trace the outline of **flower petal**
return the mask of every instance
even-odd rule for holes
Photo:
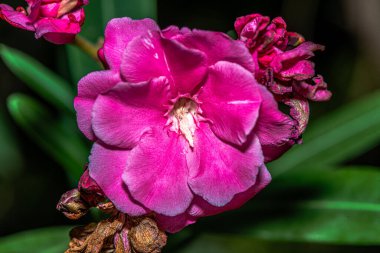
[[[74,107],[77,113],[77,119],[78,127],[87,138],[91,140],[95,140],[96,138],[93,132],[91,124],[93,105],[97,96],[105,92],[110,89],[114,86],[120,81],[119,74],[112,71],[109,70],[105,71],[101,71],[93,72],[87,75],[80,80],[78,84],[78,95],[74,101]]]
[[[262,99],[262,104],[260,110],[259,117],[254,131],[257,135],[261,143],[265,159],[265,162],[269,162],[277,158],[290,148],[294,142],[293,137],[296,130],[296,122],[288,116],[280,111],[278,107],[277,103],[270,92],[265,88],[266,87],[261,86],[259,88]]]
[[[95,102],[92,113],[92,127],[96,136],[106,144],[117,147],[131,149],[138,143],[142,135],[147,132],[154,126],[165,126],[166,120],[164,116],[167,109],[162,105],[169,102],[168,94],[169,90],[168,83],[165,77],[160,77],[147,82],[136,84],[120,83],[106,93],[98,97]]]
[[[258,116],[261,102],[261,98],[257,89],[258,85],[252,74],[242,67],[236,64],[222,61],[217,63],[209,69],[209,75],[206,82],[199,92],[199,99],[201,102],[201,108],[204,114],[203,116],[212,122],[211,128],[216,135],[223,140],[234,144],[241,145],[246,141],[248,136],[254,127]]]
[[[84,9],[80,9],[72,13],[62,16],[60,19],[48,17],[46,18],[40,18],[34,25],[36,29],[36,33],[35,34],[36,38],[44,37],[47,40],[53,43],[58,44],[64,44],[72,42],[77,34],[81,31],[81,25],[83,24],[85,16]]]
[[[138,146],[131,151],[126,170],[123,177],[124,181],[127,185],[133,197],[145,206],[159,214],[170,216],[175,216],[184,212],[190,205],[193,195],[187,183],[188,173],[185,156],[187,145],[184,138],[170,131],[166,132],[158,128],[154,128],[151,133],[145,135],[141,140]]]
[[[327,85],[324,80],[322,76],[318,75],[317,76],[311,79],[306,81],[298,82],[293,83],[293,86],[296,92],[303,97],[309,99],[313,101],[326,101],[330,99],[332,95],[332,93],[327,89]]]
[[[11,6],[4,4],[0,4],[0,19],[3,19],[13,26],[23,29],[31,31],[35,30],[33,25],[30,21],[30,20],[26,14],[13,9]]]
[[[293,49],[283,52],[274,56],[272,61],[270,65],[273,69],[275,73],[277,73],[281,72],[283,68],[287,65],[293,65],[299,61],[304,60],[306,60],[314,56],[314,51],[320,50],[322,51],[324,50],[324,46],[310,42],[304,42],[297,47]]]
[[[89,160],[89,169],[90,177],[94,179],[99,186],[116,207],[120,211],[134,216],[147,214],[147,212],[143,207],[130,197],[130,195],[122,179],[122,175],[126,167],[127,161],[130,156],[130,151],[126,150],[113,150],[96,143],[93,146]]]
[[[239,208],[263,189],[269,184],[271,180],[271,176],[264,164],[263,164],[259,169],[259,170],[255,184],[246,191],[235,195],[231,202],[226,205],[221,207],[217,207],[210,204],[204,200],[198,197],[194,198],[193,204],[192,205],[188,212],[191,217],[201,217],[213,215],[221,213],[227,211]]]
[[[179,93],[183,94],[190,93],[201,82],[205,75],[207,70],[205,56],[201,51],[187,48],[174,40],[163,38],[159,32],[150,32],[145,35],[137,38],[130,42],[123,56],[123,61],[121,67],[121,71],[124,78],[129,82],[143,82],[159,76],[165,76],[171,81],[173,96],[177,96]]]
[[[219,61],[226,61],[236,63],[244,67],[249,71],[254,72],[254,63],[250,53],[244,43],[240,41],[234,40],[225,34],[220,32],[216,32],[199,30],[194,30],[182,36],[177,39],[186,46],[190,48],[194,48],[199,50],[205,53],[207,57],[208,65],[212,65]]]
[[[146,33],[150,30],[151,31],[158,31],[159,28],[155,21],[151,19],[132,20],[131,18],[115,18],[110,21],[107,26],[105,31],[104,52],[108,65],[113,69],[119,69],[121,62],[122,56],[127,46],[132,39]]]
[[[260,143],[257,137],[253,136],[249,146],[243,151],[223,142],[213,134],[207,123],[201,123],[195,134],[194,151],[188,154],[188,165],[190,174],[189,181],[189,185],[194,193],[201,197],[212,205],[221,207],[230,202],[236,194],[246,191],[255,184],[258,172],[264,161]]]
[[[185,213],[174,216],[168,216],[156,214],[155,219],[158,224],[160,228],[170,233],[174,233],[178,232],[184,228],[185,227],[196,222],[196,218],[191,216],[186,213]]]

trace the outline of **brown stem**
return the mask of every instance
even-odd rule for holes
[[[83,37],[77,35],[73,43],[73,45],[77,46],[80,49],[88,55],[97,61],[99,61],[98,57],[97,52],[99,48],[94,44],[89,41]]]

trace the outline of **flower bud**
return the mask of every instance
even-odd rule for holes
[[[57,210],[61,212],[68,218],[74,220],[76,220],[80,218],[86,214],[88,210],[88,206],[87,205],[81,198],[80,193],[77,189],[73,189],[63,194],[60,200],[57,205]]]

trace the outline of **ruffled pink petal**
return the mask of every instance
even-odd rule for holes
[[[100,95],[95,102],[92,113],[92,127],[96,136],[106,144],[117,147],[130,149],[139,143],[141,136],[145,133],[149,132],[152,127],[157,126],[164,127],[166,122],[165,113],[167,109],[164,104],[169,102],[169,85],[165,77],[161,77],[148,82],[136,84],[120,83],[103,95]]]
[[[221,207],[217,207],[210,204],[204,200],[198,197],[194,198],[193,205],[192,203],[191,207],[188,212],[191,217],[201,217],[215,215],[227,211],[239,208],[258,193],[263,189],[269,184],[271,180],[271,176],[266,167],[263,164],[259,169],[257,176],[256,183],[250,188],[246,191],[235,195],[231,202],[226,205]]]
[[[222,61],[210,67],[207,82],[202,86],[198,97],[201,102],[201,108],[203,112],[203,116],[211,121],[211,127],[214,133],[220,138],[225,141],[239,145],[244,143],[254,127],[258,116],[261,103],[261,97],[258,91],[258,85],[251,73],[242,67],[236,64]]]
[[[94,134],[92,129],[91,122],[92,116],[91,116],[93,105],[97,96],[107,91],[116,85],[120,80],[119,73],[108,70],[106,71],[101,71],[93,72],[87,75],[80,80],[78,84],[78,95],[74,101],[74,107],[77,113],[77,119],[78,127],[87,138],[91,140],[95,140],[96,138]]]
[[[250,141],[250,146],[243,151],[223,142],[212,133],[207,123],[201,123],[195,134],[194,151],[188,155],[188,165],[190,174],[189,181],[189,186],[195,194],[201,197],[212,205],[220,207],[225,205],[232,200],[236,194],[246,191],[255,184],[258,172],[264,161],[260,143],[257,137],[253,137],[252,141]]]
[[[143,36],[136,38],[130,42],[123,56],[121,68],[121,72],[124,78],[129,82],[143,82],[159,76],[167,76],[172,85],[171,89],[174,95],[190,93],[196,86],[200,84],[206,73],[206,64],[205,55],[200,51],[187,48],[174,40],[163,38],[159,32],[150,32]]]
[[[30,20],[26,14],[27,13],[20,12],[5,4],[0,4],[0,18],[3,19],[13,26],[23,29],[31,31],[35,30],[33,25]]]
[[[109,198],[119,211],[126,213],[133,216],[143,215],[147,213],[147,210],[131,198],[127,188],[123,182],[122,175],[126,168],[127,161],[130,156],[130,151],[126,150],[115,150],[107,148],[97,143],[95,143],[92,149],[89,159],[89,171],[91,178],[93,178],[108,198]]]
[[[240,41],[232,40],[230,37],[223,33],[199,30],[193,30],[193,32],[190,32],[181,37],[177,39],[186,46],[190,48],[194,48],[199,50],[205,53],[207,57],[208,65],[212,65],[219,61],[226,61],[236,63],[244,67],[248,70],[252,72],[254,71],[254,63],[252,58],[247,48],[244,43]]]
[[[185,213],[174,216],[170,217],[172,216],[159,215],[159,214],[155,216],[155,219],[160,228],[170,233],[174,233],[178,232],[183,229],[183,228],[196,222],[196,218],[191,216],[186,213]]]
[[[283,153],[289,149],[294,142],[292,139],[294,136],[294,131],[296,131],[296,123],[288,116],[280,111],[276,102],[272,95],[265,87],[261,86],[259,90],[262,97],[262,104],[260,110],[259,117],[254,131],[258,137],[262,146],[263,152],[265,158],[265,162],[269,162],[279,157]]]
[[[187,150],[187,144],[184,138],[170,131],[165,131],[159,128],[154,128],[151,133],[145,135],[140,141],[138,146],[131,151],[127,165],[127,168],[123,176],[124,181],[127,185],[133,197],[145,206],[158,214],[162,214],[168,216],[176,216],[185,212],[192,200],[193,195],[187,183],[188,175],[188,170],[185,157]]]
[[[113,69],[119,69],[121,62],[123,54],[129,42],[136,37],[140,36],[150,31],[159,31],[159,28],[155,21],[151,19],[133,20],[130,18],[115,18],[108,23],[105,31],[104,52],[108,65]]]

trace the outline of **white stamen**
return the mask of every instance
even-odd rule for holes
[[[171,123],[171,130],[180,134],[183,135],[188,142],[191,147],[194,147],[194,135],[197,125],[197,111],[198,107],[196,103],[192,100],[188,98],[181,98],[174,104],[173,108],[169,114],[169,123]]]

